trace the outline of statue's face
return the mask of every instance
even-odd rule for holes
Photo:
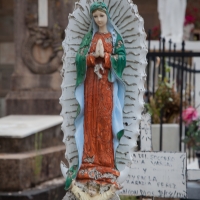
[[[88,191],[88,195],[89,193],[90,197],[93,197],[97,195],[97,189],[91,186],[89,186]]]
[[[99,27],[103,27],[106,26],[107,22],[107,15],[105,13],[98,10],[96,10],[93,14],[93,16],[94,20]]]

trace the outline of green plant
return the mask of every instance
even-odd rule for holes
[[[170,84],[168,79],[166,76],[163,81],[161,75],[159,76],[158,87],[153,97],[151,95],[149,103],[145,105],[145,106],[150,114],[152,115],[152,122],[155,123],[160,123],[161,115],[161,111],[162,113],[162,122],[165,123],[172,123],[176,122],[179,115],[180,105],[180,98],[179,93],[177,93],[174,89],[173,83],[171,84]],[[166,73],[170,72],[169,71],[169,68],[166,68]]]

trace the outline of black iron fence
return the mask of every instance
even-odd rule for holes
[[[183,127],[182,112],[186,107],[191,106],[195,107],[195,100],[196,92],[195,94],[196,80],[196,74],[200,72],[200,70],[196,70],[196,66],[193,60],[194,57],[200,57],[200,52],[196,52],[190,51],[185,50],[185,43],[183,40],[181,48],[177,49],[177,45],[172,43],[171,41],[167,41],[163,38],[160,38],[159,43],[159,48],[157,49],[151,46],[151,33],[149,30],[148,39],[148,51],[147,57],[148,65],[146,69],[147,76],[146,87],[146,94],[145,99],[148,104],[151,100],[151,98],[155,98],[156,92],[160,89],[164,89],[159,87],[160,82],[165,82],[173,87],[173,92],[179,96],[179,103],[178,114],[179,116],[177,120],[179,124],[179,134],[180,138],[179,145],[179,149],[182,150],[182,139],[184,134]],[[163,127],[164,119],[164,114],[165,112],[162,107],[159,112],[160,134],[160,150],[162,150]]]

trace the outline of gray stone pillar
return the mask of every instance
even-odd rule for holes
[[[57,0],[48,0],[48,13],[49,27],[38,27],[38,5],[36,0],[15,0],[14,11],[14,20],[15,25],[14,29],[15,45],[16,58],[15,61],[14,72],[12,76],[11,89],[6,98],[7,109],[7,114],[59,114],[61,109],[59,103],[59,98],[61,94],[61,90],[60,88],[61,82],[60,71],[62,64],[61,60],[63,52],[62,49],[62,42],[64,35],[64,29],[66,28],[68,21],[68,14],[72,12],[75,1]]]

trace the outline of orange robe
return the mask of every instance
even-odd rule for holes
[[[119,175],[119,171],[115,170],[113,142],[112,123],[113,97],[113,85],[108,80],[108,75],[111,65],[110,59],[110,55],[112,52],[112,37],[110,33],[103,34],[101,33],[96,33],[93,38],[89,53],[87,57],[87,67],[86,79],[84,85],[84,102],[85,100],[84,109],[84,147],[82,160],[82,164],[78,173],[77,178],[78,181],[86,182],[94,179],[97,183],[104,184],[108,183],[111,184],[115,183],[116,179]],[[105,58],[95,58],[92,54],[96,49],[96,45],[99,39],[101,39],[104,46]],[[101,62],[104,68],[104,73],[101,69],[100,72],[102,75],[102,79],[98,79],[97,75],[94,71],[95,64],[99,64]]]

